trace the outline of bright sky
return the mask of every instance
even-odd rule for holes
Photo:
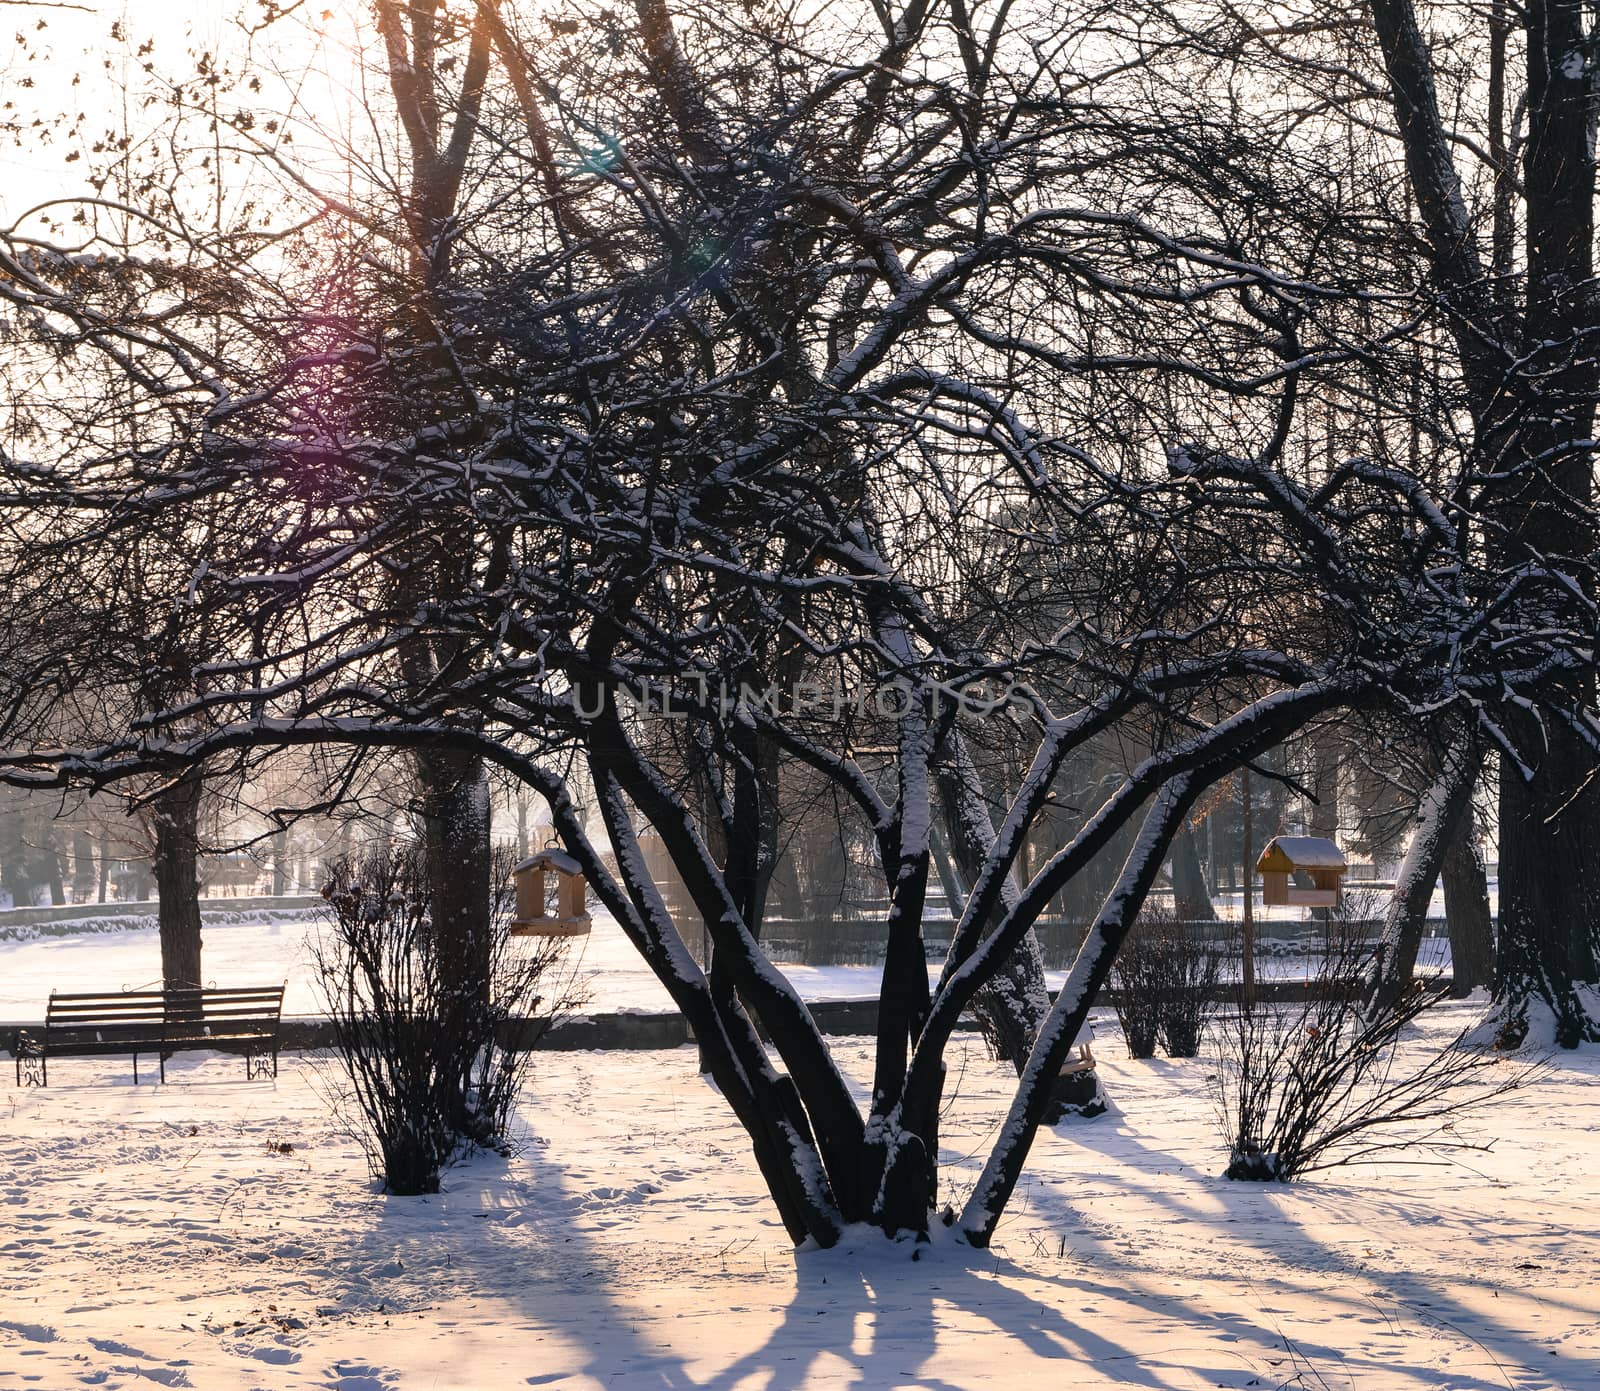
[[[0,227],[39,234],[37,219],[17,220],[46,200],[88,194],[97,161],[92,147],[101,136],[126,128],[141,137],[152,127],[142,103],[157,87],[142,65],[152,63],[156,78],[193,78],[203,54],[217,55],[237,67],[249,55],[260,91],[233,90],[221,99],[221,108],[228,116],[250,105],[265,117],[292,109],[296,115],[295,144],[300,163],[316,157],[310,129],[349,129],[352,99],[359,104],[358,66],[351,42],[358,29],[372,38],[368,7],[359,0],[283,0],[292,14],[252,37],[264,12],[261,0],[89,0],[70,4],[0,0],[0,120],[15,129],[0,137]]]

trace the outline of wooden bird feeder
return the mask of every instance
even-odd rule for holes
[[[1255,870],[1263,876],[1263,903],[1268,906],[1336,907],[1340,900],[1341,880],[1348,866],[1344,854],[1332,840],[1320,837],[1300,836],[1278,836],[1267,845],[1258,860]],[[1301,887],[1291,882],[1291,876],[1297,872],[1308,875],[1313,887]]]
[[[586,909],[586,888],[580,866],[574,858],[558,848],[548,847],[535,853],[514,867],[513,874],[516,891],[516,916],[509,930],[513,936],[571,936],[589,934],[592,923]],[[556,912],[549,912],[547,879],[553,873],[556,881]]]

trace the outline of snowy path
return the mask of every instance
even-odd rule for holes
[[[232,1059],[181,1057],[166,1087],[129,1085],[126,1064],[98,1059],[64,1064],[49,1091],[0,1092],[0,1391],[26,1387],[378,1388],[644,1387],[763,1391],[832,1387],[1122,1386],[1591,1391],[1600,1384],[1600,1193],[1596,1182],[1599,1052],[1563,1058],[1553,1079],[1499,1112],[1500,1145],[1463,1165],[1354,1168],[1286,1189],[1223,1182],[1200,1061],[1130,1064],[1107,1039],[1105,1077],[1120,1113],[1043,1136],[994,1252],[888,1245],[871,1235],[833,1253],[792,1253],[751,1172],[745,1140],[695,1070],[693,1050],[542,1057],[522,1114],[530,1133],[513,1159],[483,1158],[452,1171],[435,1199],[390,1199],[370,1191],[358,1149],[328,1121],[311,1084],[313,1063],[290,1058],[277,1083],[244,1084]],[[950,1196],[959,1201],[1000,1112],[1005,1078],[970,1042],[957,1041],[944,1137]],[[856,1080],[868,1075],[866,1048],[850,1043],[840,1053]]]

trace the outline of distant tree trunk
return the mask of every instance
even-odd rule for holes
[[[65,906],[67,899],[57,838],[55,822],[51,821],[42,824],[37,850],[37,878],[49,887],[53,907]]]
[[[103,834],[99,842],[98,865],[98,876],[96,902],[103,904],[107,901],[110,874],[111,856],[109,852],[108,839]]]
[[[202,786],[199,768],[187,771],[153,802],[151,815],[155,841],[153,864],[158,899],[158,919],[164,988],[170,989],[201,985],[201,924],[198,875],[198,823]]]
[[[1312,738],[1311,789],[1316,798],[1311,810],[1309,829],[1311,835],[1337,841],[1338,837],[1340,809],[1338,784],[1340,767],[1337,743],[1327,730],[1319,730]]]
[[[1215,921],[1217,916],[1210,894],[1192,828],[1186,824],[1174,839],[1171,860],[1171,873],[1174,895],[1174,915],[1181,921]]]
[[[1255,993],[1255,931],[1253,903],[1255,860],[1252,781],[1249,768],[1245,767],[1240,772],[1240,786],[1242,810],[1242,853],[1243,909],[1241,924],[1242,988],[1245,1000],[1253,1000]]]
[[[955,868],[950,852],[949,841],[942,824],[945,817],[940,817],[930,828],[931,859],[943,893],[952,916],[957,915],[966,895],[966,884]]]
[[[81,903],[90,901],[95,889],[96,873],[96,860],[94,840],[87,829],[80,825],[73,830],[73,896],[75,901]]]
[[[768,890],[768,916],[776,918],[791,919],[799,915],[800,892],[798,871],[792,842],[781,847]]]
[[[1452,957],[1452,996],[1463,997],[1480,988],[1495,987],[1495,949],[1484,862],[1476,840],[1470,803],[1447,842],[1443,867],[1444,900]]]
[[[287,831],[280,831],[273,837],[271,855],[272,895],[283,896],[287,894],[289,885],[290,850]]]
[[[23,811],[19,805],[11,805],[0,811],[0,883],[10,895],[14,907],[31,906],[35,887],[31,872],[32,867],[26,848]]]

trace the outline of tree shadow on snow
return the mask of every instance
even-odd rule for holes
[[[1264,1319],[1263,1346],[1287,1350],[1315,1367],[1339,1366],[1346,1375],[1371,1375],[1381,1385],[1393,1363],[1352,1350],[1350,1336],[1378,1324],[1394,1328],[1408,1322],[1426,1339],[1453,1338],[1463,1348],[1475,1348],[1489,1367],[1481,1376],[1450,1368],[1450,1387],[1501,1391],[1525,1368],[1537,1377],[1580,1373],[1574,1365],[1553,1364],[1547,1337],[1515,1328],[1518,1300],[1499,1300],[1501,1292],[1522,1293],[1481,1267],[1426,1270],[1410,1264],[1384,1265],[1385,1252],[1419,1224],[1460,1229],[1452,1244],[1481,1249],[1486,1235],[1476,1214],[1457,1209],[1431,1180],[1427,1194],[1409,1198],[1317,1175],[1288,1186],[1231,1181],[1145,1142],[1144,1133],[1125,1115],[1112,1115],[1064,1136],[1090,1153],[1099,1150],[1151,1177],[1166,1171],[1184,1176],[1181,1194],[1157,1182],[1141,1185],[1137,1197],[1164,1211],[1164,1223],[1210,1230],[1210,1249],[1227,1262],[1208,1271],[1206,1278],[1235,1279],[1257,1294]],[[1047,1186],[1034,1190],[1034,1225],[1070,1236],[1071,1247],[1128,1298],[1148,1272],[1148,1265],[1123,1252],[1129,1234],[1115,1223],[1095,1221],[1095,1199],[1125,1182],[1110,1170],[1088,1174],[1082,1188],[1069,1192]],[[1321,1323],[1342,1317],[1327,1348],[1291,1343],[1274,1321],[1283,1301],[1310,1297]],[[1540,1290],[1537,1302],[1566,1310],[1579,1323],[1593,1318],[1593,1310]],[[1517,1224],[1508,1217],[1502,1223],[1522,1226],[1525,1240],[1536,1241],[1546,1224]],[[1459,1293],[1464,1288],[1482,1296],[1474,1308]],[[1599,1233],[1572,1232],[1591,1248]],[[1194,1310],[1201,1322],[1215,1318],[1214,1310]],[[1008,1226],[1022,1225],[1014,1217],[1002,1224],[1001,1246]]]
[[[1319,1183],[1289,1190],[1231,1183],[1148,1143],[1136,1120],[1114,1114],[1061,1136],[1084,1151],[1083,1185],[1035,1184],[988,1253],[961,1245],[942,1233],[932,1245],[892,1244],[871,1231],[851,1232],[838,1249],[773,1258],[771,1273],[716,1272],[716,1252],[687,1245],[664,1249],[675,1229],[653,1224],[658,1196],[611,1213],[637,1240],[600,1239],[587,1227],[594,1194],[534,1146],[524,1155],[538,1212],[522,1225],[486,1223],[481,1250],[484,1282],[526,1316],[528,1331],[566,1335],[578,1346],[552,1363],[528,1342],[527,1385],[584,1375],[604,1384],[681,1391],[789,1391],[819,1385],[866,1388],[912,1386],[944,1391],[983,1383],[1004,1367],[1007,1350],[1131,1387],[1167,1388],[1188,1378],[1223,1387],[1393,1384],[1397,1363],[1384,1355],[1382,1329],[1397,1321],[1375,1303],[1368,1287],[1405,1303],[1399,1342],[1451,1336],[1472,1366],[1450,1366],[1448,1384],[1463,1391],[1500,1391],[1525,1368],[1559,1376],[1570,1370],[1536,1334],[1496,1321],[1452,1295],[1442,1273],[1371,1268],[1354,1251],[1356,1233],[1416,1220],[1416,1206],[1366,1189]],[[1215,1252],[1216,1261],[1191,1271],[1154,1269],[1109,1212],[1096,1216],[1097,1199],[1126,1196],[1126,1175],[1094,1170],[1093,1151],[1155,1178],[1138,1191],[1161,1221],[1188,1225],[1187,1253]],[[756,1235],[774,1231],[760,1201],[707,1194]],[[699,1305],[650,1297],[651,1277],[691,1280]],[[1350,1238],[1330,1240],[1322,1219],[1348,1221]],[[508,1284],[496,1281],[509,1259],[525,1276]],[[1449,1280],[1491,1284],[1470,1272],[1453,1271]],[[1042,1227],[1051,1248],[1026,1253]],[[1157,1177],[1162,1170],[1182,1174],[1181,1185]],[[1468,1222],[1447,1207],[1441,1221]],[[735,1318],[718,1320],[717,1302]]]

